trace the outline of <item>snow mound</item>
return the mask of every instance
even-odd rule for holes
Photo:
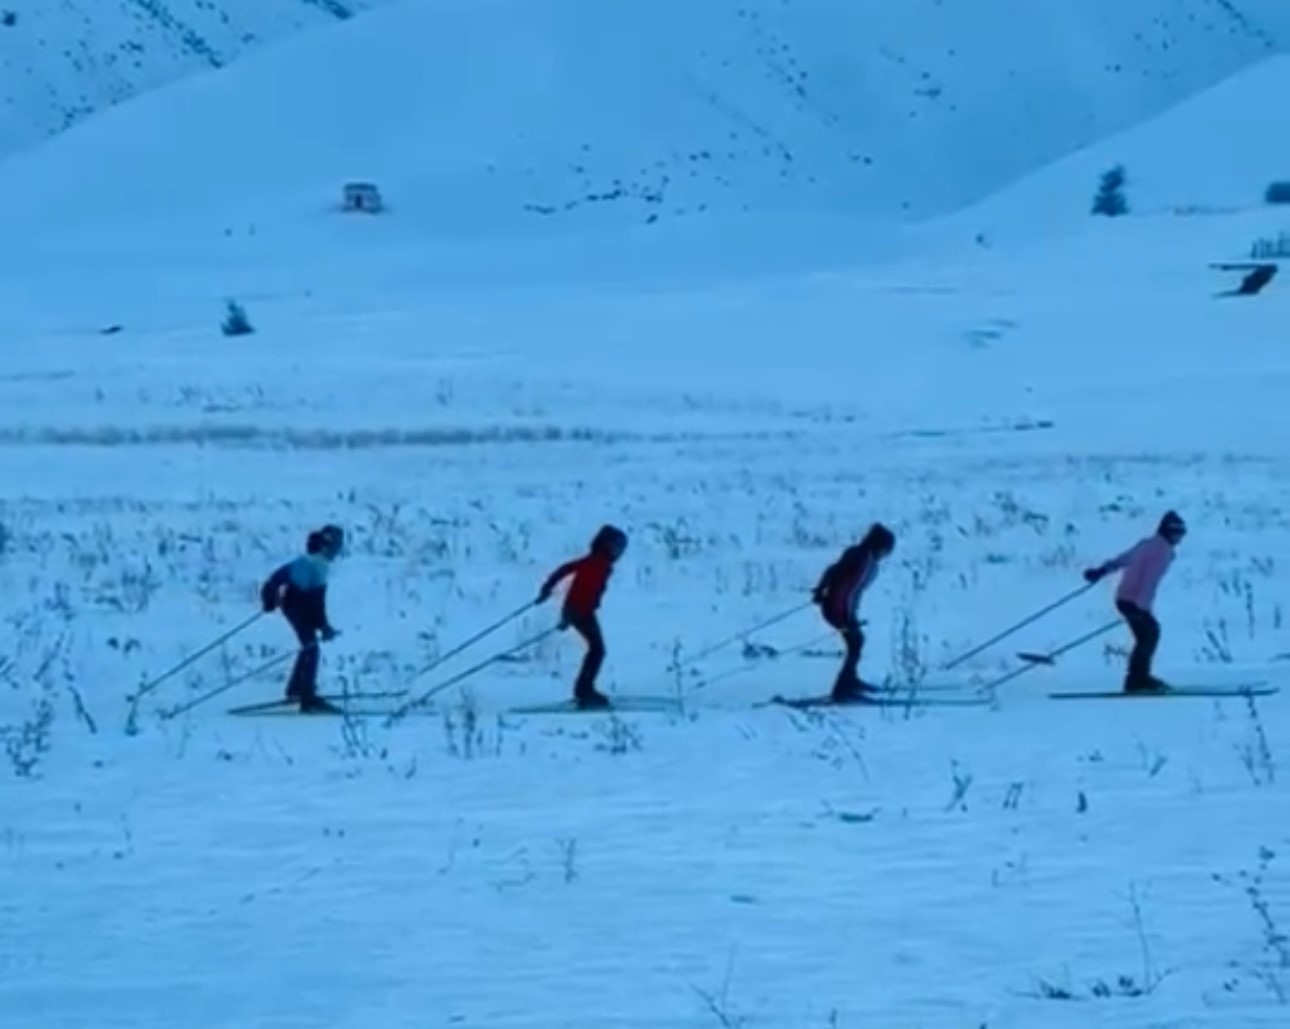
[[[93,225],[311,219],[335,206],[343,180],[374,179],[382,186],[404,229],[443,238],[564,232],[683,221],[702,215],[830,214],[900,218],[943,213],[977,200],[1060,156],[1148,117],[1283,48],[1290,39],[1290,10],[1278,2],[1196,5],[1167,0],[985,0],[965,6],[922,0],[859,5],[847,0],[665,0],[642,6],[578,0],[437,0],[396,5],[253,54],[216,74],[197,76],[107,113],[0,168],[0,186],[25,200],[0,220],[0,231],[82,232]]]

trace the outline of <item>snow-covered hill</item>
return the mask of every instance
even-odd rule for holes
[[[1124,196],[1130,215],[1154,218],[1202,218],[1216,223],[1220,237],[1225,230],[1239,234],[1290,228],[1284,208],[1265,206],[1267,188],[1273,181],[1290,181],[1290,112],[1279,99],[1290,94],[1290,56],[1270,58],[1130,129],[1099,140],[930,227],[929,236],[937,236],[950,226],[994,244],[1013,238],[1050,242],[1054,233],[1095,227],[1089,216],[1102,174],[1118,166],[1125,172]]]
[[[1290,7],[1275,0],[1136,0],[980,0],[967,6],[927,0],[856,4],[848,0],[663,0],[648,4],[610,4],[579,0],[422,0],[400,4],[258,53],[217,74],[202,76],[109,113],[0,169],[0,187],[24,201],[0,216],[0,230],[80,228],[105,222],[226,225],[301,221],[331,208],[344,178],[365,177],[382,184],[403,228],[422,238],[528,234],[674,223],[700,215],[799,214],[907,217],[943,212],[986,195],[1064,154],[1145,118],[1284,47],[1290,39]]]
[[[250,50],[303,29],[358,15],[381,0],[56,0],[5,0],[0,5],[0,156],[30,145],[82,121],[97,112],[192,73],[223,68]]]

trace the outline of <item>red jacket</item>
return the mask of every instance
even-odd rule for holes
[[[576,614],[587,615],[595,613],[603,597],[612,568],[612,561],[604,554],[592,553],[581,558],[565,563],[555,570],[547,580],[542,589],[543,596],[549,595],[558,583],[569,575],[573,575],[573,580],[566,594],[564,608]]]

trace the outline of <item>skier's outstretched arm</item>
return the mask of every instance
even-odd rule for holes
[[[812,599],[817,603],[822,601],[836,576],[837,568],[837,562],[830,565],[826,568],[814,589],[812,595]]]
[[[565,578],[577,571],[581,565],[583,559],[576,559],[560,565],[544,582],[537,597],[537,602],[541,603],[549,599],[557,585]]]
[[[1114,572],[1123,570],[1133,563],[1140,551],[1143,544],[1139,543],[1115,557],[1094,568],[1087,570],[1084,574],[1086,581],[1093,583]]]
[[[283,565],[274,571],[261,587],[260,596],[263,610],[267,613],[276,610],[279,605],[282,591],[289,579],[290,563]]]

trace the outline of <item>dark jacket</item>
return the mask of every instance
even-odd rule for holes
[[[846,549],[836,562],[826,568],[814,592],[814,599],[820,607],[826,621],[838,628],[854,623],[857,619],[860,597],[872,582],[878,572],[878,562],[871,546],[864,542]]]
[[[330,625],[326,610],[326,593],[329,562],[318,554],[305,554],[277,568],[261,587],[261,599],[263,608],[267,613],[280,608],[293,626],[304,631],[330,631]]]

